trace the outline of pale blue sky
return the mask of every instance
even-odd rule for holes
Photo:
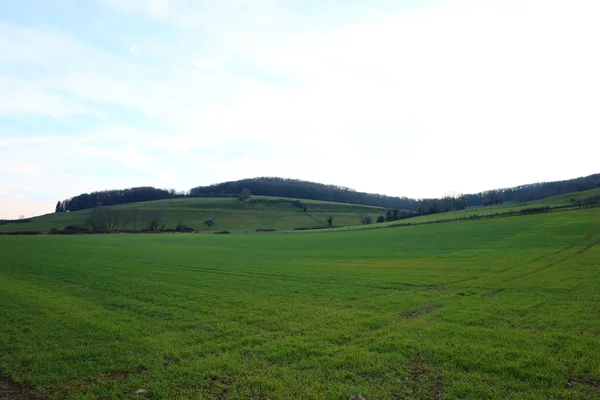
[[[597,153],[600,142],[600,56],[597,50],[600,8],[597,1],[514,0],[308,1],[244,0],[35,0],[23,2],[0,0],[0,219],[51,212],[57,200],[88,191],[146,185],[183,190],[199,185],[257,176],[282,176],[350,186],[359,190],[414,197],[439,196],[454,192],[471,192],[544,180],[563,179],[600,172]]]

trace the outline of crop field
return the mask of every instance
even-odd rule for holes
[[[18,385],[47,398],[96,399],[116,398],[189,399],[285,399],[600,399],[600,208],[546,214],[363,231],[296,235],[111,235],[0,237],[0,370]]]
[[[141,220],[146,215],[159,216],[166,228],[173,228],[180,222],[202,232],[208,232],[225,230],[240,233],[259,229],[292,230],[296,228],[309,228],[326,226],[330,215],[333,219],[334,226],[360,225],[360,214],[367,214],[374,218],[387,212],[384,208],[351,204],[255,196],[248,201],[241,202],[236,198],[189,198],[152,201],[107,207],[119,213],[125,214],[131,212],[139,213]],[[83,210],[67,213],[54,213],[33,218],[31,222],[25,223],[0,225],[0,232],[29,231],[38,231],[47,232],[52,228],[62,229],[68,225],[84,225],[92,210]],[[213,219],[216,223],[210,230],[202,222],[207,219]],[[136,229],[143,229],[140,224]]]

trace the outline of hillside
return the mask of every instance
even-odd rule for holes
[[[115,224],[121,230],[139,230],[146,229],[145,225],[149,218],[158,218],[165,229],[173,229],[180,223],[196,230],[208,232],[225,230],[237,233],[260,230],[288,230],[326,227],[329,216],[333,217],[333,226],[359,225],[361,214],[368,214],[374,219],[388,210],[382,208],[349,204],[284,198],[254,196],[246,201],[241,201],[236,198],[179,198],[144,202],[106,207],[113,212],[118,220]],[[51,228],[62,229],[68,225],[84,225],[93,211],[88,209],[79,211],[55,213],[32,218],[31,222],[0,225],[0,232],[31,231],[48,232]],[[211,219],[216,223],[209,229],[203,224],[206,219]],[[129,222],[123,223],[126,216]]]
[[[547,205],[566,204],[570,203],[573,200],[583,200],[587,198],[600,196],[600,187],[595,189],[577,192],[567,193],[553,196],[532,202],[531,204]]]
[[[291,231],[322,229],[328,227],[328,218],[333,217],[333,230],[350,230],[379,228],[409,224],[414,224],[517,213],[541,207],[562,207],[574,205],[573,200],[595,199],[595,204],[599,203],[600,188],[586,191],[562,194],[527,203],[510,202],[498,205],[485,207],[471,207],[465,210],[431,213],[415,214],[411,217],[406,217],[412,213],[407,210],[399,210],[400,220],[392,220],[382,223],[375,223],[378,216],[385,216],[390,210],[385,208],[336,202],[331,202],[263,196],[253,196],[244,202],[235,197],[185,197],[103,207],[109,213],[112,220],[102,231],[174,230],[177,226],[200,232],[228,231],[234,233],[242,233],[272,231]],[[90,217],[95,209],[87,209],[78,211],[49,214],[22,221],[7,222],[0,223],[0,233],[35,231],[45,233],[53,229],[61,230],[68,226],[89,226]],[[363,226],[362,219],[365,215],[371,218],[372,224]],[[209,219],[215,222],[211,227],[204,226],[204,222]],[[152,220],[156,222],[154,227],[149,226]]]
[[[467,194],[454,197],[447,196],[435,199],[415,199],[360,192],[345,187],[298,180],[269,177],[255,178],[196,187],[186,192],[180,192],[150,187],[139,187],[120,190],[109,190],[82,194],[56,203],[56,212],[75,211],[97,207],[165,199],[195,197],[237,197],[244,191],[248,191],[255,195],[336,202],[408,210],[422,214],[461,210],[470,207],[485,205],[496,205],[505,202],[528,202],[566,193],[589,190],[600,187],[600,174],[588,176],[562,181],[535,183],[511,188],[495,189],[473,194]]]

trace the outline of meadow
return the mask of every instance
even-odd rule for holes
[[[119,213],[135,212],[140,215],[140,220],[147,216],[159,216],[163,225],[167,228],[173,228],[180,222],[198,231],[208,233],[225,230],[236,233],[245,233],[263,229],[286,230],[302,229],[327,226],[327,220],[331,215],[334,226],[360,225],[360,214],[368,214],[374,219],[379,215],[387,213],[384,208],[351,204],[270,197],[254,196],[248,201],[240,201],[236,198],[188,198],[161,200],[113,206],[107,207]],[[31,222],[15,224],[0,225],[0,232],[29,231],[40,231],[45,233],[54,228],[62,229],[68,225],[84,225],[92,209],[65,213],[53,213],[33,218]],[[216,224],[209,229],[202,223],[207,219],[212,219]],[[140,230],[144,228],[143,223],[135,228]]]
[[[13,381],[51,399],[157,398],[238,399],[258,398],[355,399],[600,399],[600,208],[524,216],[328,234],[210,235],[109,235],[0,237],[0,367]]]

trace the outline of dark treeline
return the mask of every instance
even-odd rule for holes
[[[552,196],[600,188],[600,174],[596,174],[588,176],[576,178],[568,180],[536,183],[501,189],[491,190],[475,194],[466,194],[467,206],[489,205],[500,204],[504,202],[512,202],[525,203],[531,201],[540,200]]]
[[[522,203],[542,199],[550,196],[592,189],[600,186],[600,173],[590,176],[561,181],[537,183],[510,188],[491,190],[479,193],[445,197],[440,199],[414,199],[359,192],[346,187],[309,182],[300,180],[266,177],[227,182],[213,185],[196,187],[185,193],[150,187],[144,187],[87,193],[59,202],[56,207],[56,212],[74,211],[96,207],[181,197],[228,197],[239,196],[243,192],[255,195],[306,199],[364,205],[411,211],[416,214],[427,214],[458,210],[473,206],[486,206],[500,204],[504,202],[517,202]]]
[[[109,190],[82,194],[67,200],[59,201],[56,206],[55,212],[77,211],[102,206],[106,206],[156,200],[160,200],[177,197],[183,197],[184,193],[179,193],[172,189],[171,190],[159,189],[152,187],[137,187],[133,188],[120,190]]]
[[[26,218],[28,219],[23,218],[22,219],[12,220],[10,220],[0,219],[0,225],[13,224],[22,224],[31,222],[33,220],[30,218]]]
[[[237,195],[247,188],[253,195],[296,198],[364,205],[378,206],[387,208],[410,209],[415,209],[418,200],[402,197],[395,197],[359,192],[349,188],[341,186],[323,184],[299,180],[270,177],[263,177],[222,183],[192,188],[188,195],[192,197],[203,197],[212,196],[219,197]]]

